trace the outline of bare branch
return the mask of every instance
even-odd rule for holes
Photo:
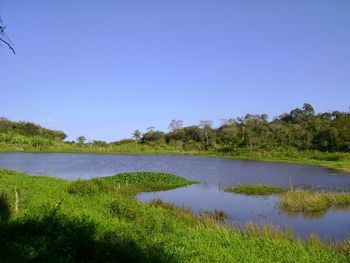
[[[6,26],[7,28],[6,24],[5,27],[1,18],[0,16],[0,46],[3,46],[1,43],[5,44],[15,55],[16,53],[14,49],[14,45],[12,41],[8,38],[5,32]]]
[[[6,45],[7,45],[10,50],[11,50],[15,55],[16,53],[13,47],[6,41],[1,38],[0,37],[0,41],[4,43]]]

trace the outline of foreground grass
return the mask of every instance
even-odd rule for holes
[[[294,238],[292,234],[267,226],[260,228],[250,224],[244,231],[220,225],[213,216],[196,217],[191,211],[177,208],[158,200],[145,204],[135,199],[130,191],[147,191],[150,184],[154,186],[156,182],[147,182],[148,175],[144,174],[143,182],[134,184],[135,174],[129,176],[125,174],[119,180],[117,176],[110,178],[73,182],[47,177],[31,176],[6,170],[0,170],[0,262],[350,262],[349,244],[344,243],[331,247],[322,243],[316,239],[302,241]],[[179,182],[184,183],[182,179],[165,174],[163,182],[174,183],[176,187]],[[155,174],[149,174],[149,178],[154,178]],[[122,183],[127,177],[128,183]],[[16,198],[18,202],[16,213]]]
[[[276,186],[264,185],[239,185],[235,186],[228,186],[224,188],[224,191],[238,194],[249,195],[258,195],[265,196],[282,193],[286,191],[286,189],[281,187]]]

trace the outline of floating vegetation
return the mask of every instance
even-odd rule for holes
[[[224,188],[224,192],[229,192],[237,194],[250,195],[254,195],[265,196],[279,194],[287,191],[287,189],[278,186],[262,185],[239,185],[235,186],[228,186]]]

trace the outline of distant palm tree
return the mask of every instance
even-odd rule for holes
[[[132,134],[133,138],[138,141],[141,139],[142,134],[140,130],[134,130]]]

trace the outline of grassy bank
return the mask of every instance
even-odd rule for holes
[[[7,262],[211,262],[349,262],[350,256],[348,244],[344,243],[331,247],[315,239],[303,241],[295,239],[290,232],[284,232],[268,226],[260,228],[250,224],[245,230],[222,226],[215,220],[215,216],[206,216],[198,217],[186,209],[180,209],[158,200],[145,204],[135,199],[134,194],[139,191],[147,191],[156,188],[161,189],[182,184],[193,183],[182,178],[165,175],[160,175],[161,183],[157,186],[156,174],[141,174],[142,179],[138,182],[136,174],[117,176],[109,178],[73,182],[47,177],[30,176],[6,170],[0,170],[0,215],[0,262]]]

